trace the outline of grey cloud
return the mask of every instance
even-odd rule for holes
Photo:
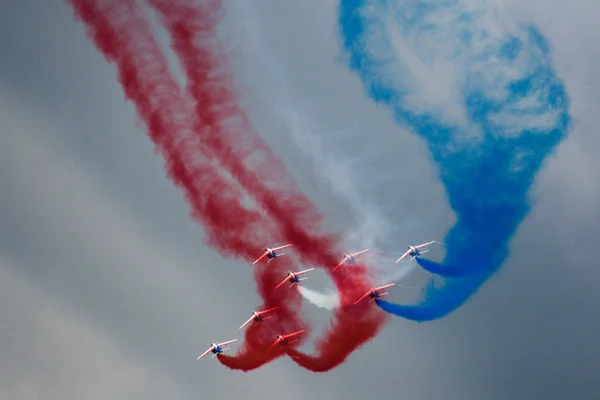
[[[9,322],[11,335],[0,338],[0,349],[17,348],[0,362],[1,371],[11,371],[33,390],[41,391],[53,383],[55,398],[76,399],[100,394],[131,399],[140,381],[150,381],[144,399],[178,396],[185,398],[257,398],[272,395],[289,398],[362,398],[374,395],[382,398],[445,399],[566,398],[595,399],[600,390],[593,371],[598,370],[600,301],[595,248],[599,239],[597,206],[599,200],[596,122],[599,83],[594,77],[600,60],[594,26],[599,6],[582,0],[568,3],[501,2],[538,23],[554,45],[556,63],[572,97],[577,129],[548,161],[533,190],[535,208],[514,239],[512,259],[465,306],[444,320],[421,325],[394,318],[377,338],[352,355],[348,363],[325,375],[315,375],[298,368],[289,360],[280,360],[250,374],[232,373],[216,363],[195,361],[195,356],[212,341],[233,336],[253,306],[260,303],[247,265],[222,259],[202,243],[202,227],[191,221],[181,193],[168,180],[147,136],[136,127],[132,106],[125,104],[112,67],[99,56],[65,6],[30,0],[0,5],[0,49],[5,56],[0,63],[0,113],[0,250],[8,261],[3,266],[2,319]],[[416,236],[445,231],[453,221],[435,172],[419,139],[395,126],[388,112],[364,98],[359,81],[334,61],[339,54],[334,24],[336,2],[311,0],[302,2],[263,1],[253,7],[254,22],[292,94],[285,94],[301,116],[311,119],[334,160],[355,157],[367,145],[373,158],[356,157],[360,167],[350,171],[363,198],[379,207],[397,224],[389,245],[402,245]],[[300,152],[286,130],[286,121],[271,115],[282,89],[261,70],[260,60],[246,56],[236,60],[236,74],[245,87],[245,103],[259,132],[274,146],[308,194],[317,201],[333,228],[352,228],[353,214],[343,201],[329,202],[330,192],[320,177],[320,161]],[[106,369],[133,368],[138,379],[116,387],[117,375],[103,375],[102,389],[92,385],[80,357],[87,351],[102,357]],[[27,342],[51,348],[45,360],[69,356],[62,346],[80,336],[87,338],[83,345],[74,341],[72,359],[48,376],[46,370],[27,369],[35,361]],[[245,46],[244,27],[234,14],[222,29],[232,46]],[[324,322],[329,314],[308,305],[303,310],[312,321]],[[29,395],[22,387],[2,385],[7,396]],[[28,329],[51,329],[54,336],[26,335]],[[54,326],[50,320],[36,321],[39,312],[62,319]],[[310,278],[306,285],[312,289],[324,281]],[[372,137],[395,139],[374,144]],[[399,291],[393,298],[403,300],[407,294]],[[419,270],[409,277],[416,280],[423,275]],[[27,362],[16,357],[25,352]],[[376,178],[369,173],[382,170]]]
[[[591,66],[598,64],[597,39],[589,34],[599,8],[586,2],[570,3],[564,16],[557,2],[553,7],[534,2],[512,2],[513,11],[538,23],[553,45],[558,73],[563,77],[572,100],[575,128],[570,137],[547,161],[532,190],[532,212],[513,241],[513,255],[501,271],[486,284],[463,308],[444,320],[414,327],[424,334],[410,342],[395,337],[400,345],[394,345],[392,334],[382,333],[368,348],[391,347],[400,354],[409,347],[422,358],[433,347],[438,360],[430,362],[443,366],[443,372],[432,369],[422,373],[414,386],[408,377],[397,387],[412,398],[430,398],[443,386],[445,398],[561,398],[567,393],[593,399],[600,389],[593,377],[598,364],[599,345],[591,340],[600,328],[593,293],[598,293],[600,281],[593,272],[597,253],[593,250],[598,237],[596,204],[599,196],[595,156],[598,138],[594,133],[598,86]],[[265,1],[254,7],[263,45],[279,64],[289,84],[285,96],[292,96],[300,108],[321,127],[332,157],[352,157],[359,163],[367,159],[354,177],[369,199],[379,206],[398,210],[392,221],[402,226],[413,215],[435,214],[434,222],[422,217],[423,225],[402,235],[398,232],[392,237],[400,243],[426,231],[444,231],[452,221],[444,206],[434,202],[423,204],[428,195],[444,199],[434,191],[437,184],[428,180],[428,156],[417,140],[394,125],[389,114],[365,101],[356,81],[335,64],[336,40],[329,31],[336,12],[328,6],[316,13],[316,1],[292,5]],[[262,98],[256,93],[277,93],[271,74],[246,74],[248,80],[254,78],[253,95]],[[391,390],[399,362],[393,362],[391,356],[378,371],[378,379],[387,381],[385,387]],[[377,135],[402,138],[385,140],[383,152],[374,145],[356,141],[355,137],[371,139]],[[397,188],[397,192],[387,191],[360,184],[369,180]],[[391,324],[401,324],[401,329],[388,328],[398,336],[408,323],[396,319]],[[328,138],[336,128],[344,131],[337,141]],[[393,171],[395,175],[373,176],[372,171]],[[249,55],[241,63],[249,71],[253,58]],[[379,154],[385,155],[375,161],[364,155]],[[402,152],[393,156],[384,151],[398,149]],[[342,143],[345,138],[350,144],[360,143],[354,148]],[[275,108],[265,104],[263,114]],[[420,180],[425,182],[415,188],[410,185]],[[429,378],[435,388],[422,383]],[[242,44],[250,40],[239,34]],[[360,114],[359,127],[352,126]],[[401,366],[410,370],[410,361]],[[384,394],[388,389],[378,388]]]
[[[181,397],[180,390],[170,377],[153,371],[118,343],[87,316],[58,301],[41,286],[33,284],[19,272],[19,267],[3,257],[0,261],[1,302],[12,307],[4,307],[1,314],[3,322],[3,359],[11,362],[0,363],[1,379],[0,392],[3,398],[18,400],[73,399],[81,398],[92,399],[141,399],[153,395],[163,397]]]
[[[210,254],[197,254],[193,248],[172,241],[169,229],[162,229],[163,240],[157,240],[145,234],[128,211],[131,206],[120,204],[95,176],[77,163],[67,153],[57,150],[37,133],[52,128],[49,121],[36,121],[35,114],[13,108],[8,110],[4,101],[3,112],[4,129],[11,134],[4,136],[0,159],[3,171],[13,171],[0,179],[4,190],[2,213],[2,251],[16,260],[22,272],[47,289],[47,293],[69,303],[104,326],[121,345],[164,374],[172,375],[189,395],[228,371],[213,363],[197,363],[194,357],[213,341],[225,336],[239,336],[237,328],[251,310],[241,304],[258,303],[255,295],[251,295],[254,286],[250,269],[221,260]],[[169,212],[188,218],[185,204],[169,204]],[[286,375],[280,368],[277,375],[283,380]],[[242,387],[230,387],[232,395]],[[269,373],[268,368],[258,374]]]

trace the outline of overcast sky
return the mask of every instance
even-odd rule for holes
[[[223,259],[203,244],[203,228],[191,221],[182,193],[166,179],[162,164],[145,133],[136,127],[133,106],[126,104],[113,67],[98,54],[64,3],[34,0],[0,2],[0,355],[0,398],[22,400],[257,398],[277,396],[289,399],[363,398],[368,397],[416,399],[598,399],[600,395],[600,281],[598,263],[600,184],[596,120],[600,112],[600,39],[596,25],[600,17],[600,6],[594,0],[495,0],[514,18],[534,21],[553,46],[555,66],[569,93],[575,129],[546,162],[532,189],[534,207],[511,242],[512,256],[467,304],[443,320],[420,324],[392,317],[382,333],[334,371],[313,375],[284,358],[248,374],[229,371],[214,360],[194,359],[214,341],[241,338],[236,328],[248,318],[249,307],[260,304],[248,265]],[[233,62],[245,105],[256,128],[280,154],[304,190],[319,205],[333,229],[344,230],[352,244],[366,244],[374,237],[394,252],[412,242],[443,237],[454,220],[423,142],[394,123],[388,111],[365,98],[360,81],[339,62],[336,1],[231,0],[220,33],[237,55]],[[327,313],[307,304],[304,311],[313,320],[325,320]],[[403,278],[402,283],[414,284],[427,275],[415,269]],[[391,298],[402,302],[409,295],[396,288]],[[327,284],[317,278],[306,286],[320,288]],[[373,133],[390,140],[373,142]]]

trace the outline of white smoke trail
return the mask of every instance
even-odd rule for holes
[[[288,132],[301,150],[312,158],[313,168],[320,171],[320,177],[327,180],[327,187],[351,208],[355,221],[354,227],[344,232],[343,241],[349,252],[359,251],[366,248],[374,248],[377,241],[389,236],[390,232],[389,222],[384,218],[377,206],[367,201],[359,195],[360,191],[351,174],[350,164],[354,161],[350,158],[342,160],[327,150],[321,138],[322,133],[307,113],[303,113],[299,107],[291,103],[289,99],[283,99],[276,105],[274,115],[278,118],[280,123],[286,127]],[[284,89],[281,93],[287,93]]]
[[[352,133],[350,129],[345,128],[334,131],[330,130],[326,132],[293,98],[294,92],[274,55],[265,45],[261,38],[262,33],[253,2],[238,0],[229,3],[227,15],[243,27],[243,49],[238,50],[259,68],[262,75],[268,78],[269,85],[260,86],[260,91],[267,91],[273,99],[272,105],[268,111],[271,119],[284,128],[282,131],[288,133],[297,145],[296,149],[310,158],[313,170],[318,171],[318,178],[323,180],[327,188],[351,209],[354,227],[345,233],[343,243],[348,252],[358,251],[368,247],[373,248],[377,240],[389,236],[390,224],[383,216],[379,208],[360,195],[365,191],[357,186],[357,180],[353,173],[352,165],[356,163],[356,158],[366,155],[336,154],[324,140],[324,136],[334,136],[342,140]]]
[[[351,128],[343,128],[324,130],[311,114],[294,99],[294,92],[274,55],[261,38],[261,27],[253,4],[245,1],[230,2],[227,16],[242,26],[244,47],[236,50],[257,65],[269,84],[260,86],[260,91],[266,91],[273,98],[272,105],[268,111],[270,117],[289,134],[300,152],[311,160],[312,167],[329,191],[345,204],[351,210],[352,216],[351,226],[344,231],[341,244],[347,252],[355,252],[368,248],[375,249],[378,243],[394,243],[392,239],[397,235],[399,228],[391,218],[385,216],[383,210],[366,196],[373,195],[373,191],[359,186],[359,182],[370,180],[384,181],[394,178],[394,171],[382,171],[373,177],[365,176],[361,165],[368,164],[377,157],[371,149],[365,148],[359,153],[335,150],[338,146],[332,145],[332,141],[352,141],[359,137],[370,136],[367,132]],[[374,285],[399,281],[413,270],[416,262],[408,267],[394,264],[395,258],[384,252],[372,251],[366,255],[366,262]],[[299,291],[306,300],[318,307],[331,310],[339,305],[339,297],[335,289],[322,293],[299,285]],[[408,232],[416,225],[414,216],[408,215],[403,217],[401,230]],[[359,177],[355,175],[362,172],[363,176]]]
[[[298,286],[298,290],[303,297],[311,303],[317,307],[329,310],[333,310],[338,307],[340,303],[339,296],[338,292],[333,289],[325,293],[323,293],[307,288],[303,286]]]
[[[334,310],[340,306],[340,301],[338,292],[334,289],[330,289],[325,292],[321,292],[304,287],[299,285],[297,289],[304,298],[317,307],[329,310]],[[411,290],[423,290],[420,287],[410,286],[398,284],[398,287],[400,287]]]

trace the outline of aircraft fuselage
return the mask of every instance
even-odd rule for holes
[[[413,246],[409,246],[408,248],[410,251],[409,255],[413,256],[414,257],[420,255],[420,251],[415,247]]]

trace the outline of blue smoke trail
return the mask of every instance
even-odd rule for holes
[[[461,306],[502,264],[508,255],[508,242],[529,210],[528,191],[545,158],[566,135],[570,122],[566,90],[552,68],[549,47],[541,33],[532,25],[520,25],[505,29],[487,11],[484,2],[393,0],[340,0],[339,25],[348,65],[360,78],[369,96],[375,101],[390,108],[399,124],[409,127],[425,141],[437,166],[451,206],[458,219],[446,236],[447,254],[442,264],[419,259],[420,266],[444,277],[441,283],[431,280],[419,302],[414,305],[400,305],[378,300],[377,304],[386,311],[411,320],[424,321],[442,318]],[[452,78],[456,81],[451,89],[441,81],[435,86],[429,82],[446,73],[435,69],[438,65],[448,66],[445,82]],[[433,71],[423,78],[423,71]]]

